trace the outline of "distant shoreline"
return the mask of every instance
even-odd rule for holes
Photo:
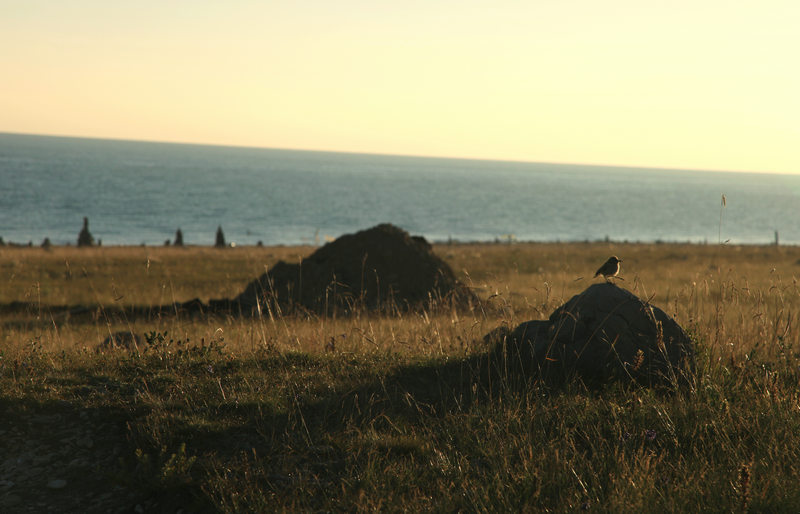
[[[750,243],[724,242],[663,241],[650,241],[602,240],[566,241],[553,240],[549,241],[521,240],[465,241],[454,240],[450,241],[428,241],[433,247],[462,246],[498,246],[502,247],[515,246],[549,245],[604,246],[612,245],[647,246],[664,247],[669,246],[708,247],[717,246],[722,247],[771,248],[779,247],[790,248],[799,248],[800,244]],[[123,244],[95,245],[82,247],[75,244],[51,244],[46,246],[29,243],[4,242],[0,245],[0,249],[19,250],[29,249],[48,250],[71,249],[82,251],[87,251],[107,249],[135,249],[139,248],[154,249],[168,249],[232,251],[246,249],[260,249],[267,250],[277,248],[283,249],[302,248],[319,248],[328,243],[318,244],[234,244],[218,247],[212,244],[189,244],[179,245]]]

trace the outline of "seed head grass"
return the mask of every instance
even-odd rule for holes
[[[0,248],[0,406],[0,433],[11,434],[36,414],[58,412],[64,416],[95,415],[118,428],[123,449],[114,468],[99,470],[112,485],[164,508],[198,512],[321,511],[421,511],[792,512],[800,505],[800,357],[798,350],[800,248],[576,243],[572,244],[438,245],[434,249],[485,302],[475,311],[396,312],[393,316],[360,311],[350,316],[284,316],[274,313],[253,317],[188,314],[131,315],[126,308],[233,297],[279,259],[292,261],[310,253],[313,248]],[[661,307],[689,332],[697,350],[697,373],[689,389],[670,393],[619,383],[589,389],[577,381],[558,388],[488,363],[482,336],[497,327],[544,317],[594,282],[591,274],[610,254],[623,258],[621,286]],[[142,343],[131,349],[101,349],[98,344],[116,330],[142,334]],[[24,501],[42,494],[36,484],[17,479],[13,493]],[[26,439],[59,440],[59,425]],[[25,451],[6,444],[4,455]]]

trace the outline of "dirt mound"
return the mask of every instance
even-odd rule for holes
[[[451,268],[441,259],[434,254],[431,247],[424,238],[411,236],[405,231],[390,224],[382,224],[357,233],[345,235],[322,247],[297,265],[280,261],[270,270],[254,281],[234,300],[243,310],[269,307],[283,310],[299,308],[317,313],[350,312],[361,309],[391,311],[447,306],[465,307],[477,303],[477,299],[472,292],[457,280]]]

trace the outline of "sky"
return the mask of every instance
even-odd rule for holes
[[[0,0],[0,132],[7,132],[351,152],[655,167],[800,173],[800,29],[800,3],[795,0],[683,0],[661,1],[531,0],[319,1],[193,0],[110,2],[106,0]]]

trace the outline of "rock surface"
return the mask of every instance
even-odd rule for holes
[[[443,305],[467,306],[478,301],[474,294],[456,279],[452,269],[434,253],[423,237],[412,237],[406,232],[390,224],[382,224],[357,233],[345,235],[322,247],[297,265],[282,261],[249,285],[234,301],[245,310],[253,310],[258,306],[283,309],[299,308],[317,313],[350,312],[362,309],[387,311],[404,310]]]
[[[604,283],[591,286],[554,311],[548,320],[536,320],[522,323],[513,330],[499,330],[488,335],[485,340],[498,343],[495,351],[502,351],[505,358],[520,363],[524,372],[539,372],[550,378],[565,378],[577,376],[587,381],[632,380],[648,385],[685,383],[694,372],[694,350],[690,338],[676,322],[659,308],[644,301],[628,291],[610,283]]]

